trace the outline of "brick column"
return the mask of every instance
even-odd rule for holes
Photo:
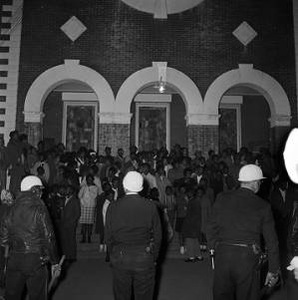
[[[28,142],[32,145],[36,147],[38,143],[42,138],[42,127],[41,123],[33,122],[26,122],[25,125],[25,132],[27,133],[28,137]]]
[[[219,130],[218,125],[189,125],[187,129],[188,129],[188,147],[190,156],[193,156],[195,151],[200,149],[205,157],[207,157],[208,152],[211,148],[212,149],[216,152],[218,152],[219,146]]]
[[[112,151],[114,155],[116,153],[118,148],[123,148],[126,156],[129,152],[130,140],[130,124],[99,124],[98,135],[99,154],[105,153],[104,152],[104,150],[106,146],[112,147]]]
[[[123,148],[126,156],[129,152],[130,142],[130,126],[131,114],[104,113],[99,113],[98,141],[98,145],[99,149],[98,150],[100,154],[104,153],[104,149],[107,145],[112,148],[112,153],[116,154],[118,148]]]
[[[188,147],[190,156],[193,156],[196,150],[201,150],[204,156],[207,157],[208,151],[211,149],[218,153],[219,145],[219,115],[215,114],[191,114],[191,113],[186,116],[187,123],[188,137]]]

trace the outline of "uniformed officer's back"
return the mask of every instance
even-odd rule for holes
[[[239,190],[226,192],[219,194],[213,206],[208,228],[207,235],[209,246],[213,253],[215,248],[215,269],[213,285],[213,294],[214,300],[240,300],[244,299],[251,300],[259,299],[259,267],[258,265],[261,255],[260,241],[263,236],[268,253],[268,270],[265,282],[266,285],[273,286],[278,281],[279,259],[278,242],[274,226],[274,222],[270,205],[256,195],[260,187],[261,181],[264,177],[261,169],[255,165],[246,165],[240,169],[239,176],[240,186]]]
[[[109,214],[114,220],[111,224],[111,229],[113,232],[113,238],[116,244],[130,244],[147,246],[149,241],[151,237],[152,221],[156,213],[156,207],[153,202],[140,196],[137,194],[128,194],[122,198],[117,201],[112,203],[109,208]]]
[[[271,210],[270,205],[252,191],[244,188],[241,188],[235,191],[229,191],[219,194],[214,205],[214,210],[221,213],[216,215],[220,218],[219,235],[220,239],[217,241],[222,241],[240,243],[246,243],[251,244],[260,242],[260,234],[262,231],[263,221],[268,222],[268,218],[271,214]],[[269,218],[270,222],[273,219]]]
[[[113,287],[114,295],[116,300],[131,300],[132,292],[137,300],[152,300],[153,296],[155,281],[155,263],[158,256],[161,240],[161,225],[159,215],[156,207],[154,203],[141,197],[138,193],[143,189],[143,178],[141,174],[135,171],[130,171],[125,176],[123,180],[123,185],[126,195],[110,205],[107,212],[105,228],[105,236],[108,250],[110,254],[110,259],[113,275]]]

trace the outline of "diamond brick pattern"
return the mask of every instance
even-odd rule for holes
[[[63,25],[60,28],[73,42],[81,36],[87,29],[84,25],[79,19],[74,16],[73,16]]]
[[[257,36],[257,32],[246,22],[244,21],[233,31],[233,35],[245,46],[246,46]]]

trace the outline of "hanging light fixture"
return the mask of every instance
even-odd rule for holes
[[[164,93],[166,90],[166,76],[167,62],[153,62],[153,66],[155,66],[157,67],[158,75],[159,80],[157,85],[155,86],[154,87],[158,89],[159,93]]]
[[[160,93],[164,93],[165,91],[165,86],[166,84],[163,80],[162,82],[162,77],[161,77],[159,82],[158,89]]]

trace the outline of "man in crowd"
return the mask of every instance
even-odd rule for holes
[[[42,190],[43,186],[41,180],[35,176],[26,176],[21,183],[21,191],[16,200],[15,204],[1,223],[0,232],[0,244],[2,247],[9,246],[9,250],[10,256],[7,268],[5,295],[5,300],[16,300],[21,299],[24,287],[26,285],[30,300],[43,300],[47,299],[47,281],[48,277],[46,264],[49,260],[52,265],[52,274],[60,274],[60,268],[56,251],[56,244],[53,230],[46,207],[41,200]]]
[[[158,256],[161,240],[161,225],[157,209],[154,203],[137,195],[143,188],[143,176],[139,173],[135,171],[129,171],[123,179],[123,185],[126,195],[117,201],[111,203],[107,212],[105,228],[105,237],[110,258],[113,276],[113,285],[114,295],[116,300],[131,300],[133,286],[134,292],[135,300],[150,300],[153,298],[155,281],[155,262]]]
[[[265,285],[274,286],[278,280],[279,268],[279,254],[278,241],[274,226],[274,221],[270,205],[256,195],[260,187],[261,181],[264,178],[261,170],[257,165],[249,164],[240,169],[239,175],[240,187],[238,190],[225,192],[218,195],[213,208],[207,233],[207,237],[210,249],[215,249],[215,268],[213,292],[214,296],[214,300],[243,300],[241,299],[252,300],[259,299],[259,279],[258,265],[261,252],[260,242],[263,235],[268,252],[269,267],[265,282]]]

